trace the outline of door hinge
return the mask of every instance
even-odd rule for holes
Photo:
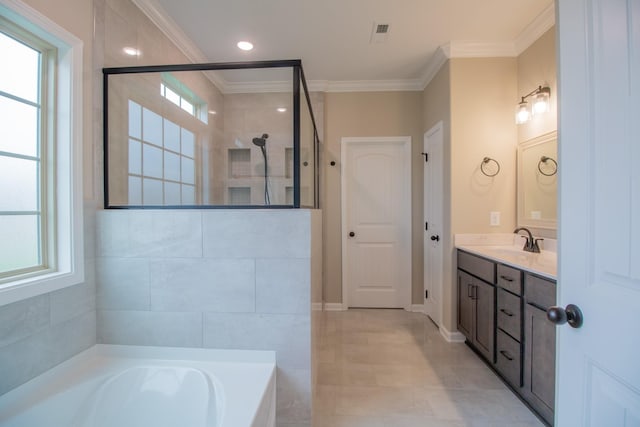
[[[428,290],[425,290],[425,299],[428,299]]]
[[[425,158],[425,162],[428,162],[428,153],[424,152],[422,152],[421,155],[423,155]]]

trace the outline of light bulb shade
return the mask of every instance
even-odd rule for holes
[[[549,96],[549,92],[548,88],[544,88],[537,93],[533,95],[532,108],[532,115],[535,115],[543,113],[548,112],[550,107]]]
[[[529,109],[529,104],[525,101],[521,101],[516,107],[515,112],[515,116],[516,124],[521,124],[525,123],[531,119],[531,113]]]

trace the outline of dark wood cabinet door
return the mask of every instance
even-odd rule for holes
[[[549,423],[553,425],[555,392],[555,357],[556,327],[547,319],[545,311],[526,303],[525,308],[525,331],[524,336],[525,342],[523,394],[529,402],[543,417]]]
[[[474,288],[475,310],[474,316],[475,326],[474,343],[478,351],[486,357],[491,363],[495,362],[494,356],[495,328],[495,287],[488,284],[478,279],[473,279]]]
[[[462,271],[458,270],[457,274],[458,290],[458,320],[457,325],[459,333],[460,332],[471,342],[473,342],[473,325],[474,321],[473,316],[475,302],[472,298],[473,287],[473,280],[470,275]]]

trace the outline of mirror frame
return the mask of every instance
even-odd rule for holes
[[[517,217],[518,227],[527,227],[543,229],[557,230],[557,211],[556,214],[556,219],[533,219],[525,217],[524,208],[524,176],[523,153],[526,149],[555,140],[557,145],[557,131],[553,131],[518,144],[517,155]]]

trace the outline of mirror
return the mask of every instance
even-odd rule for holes
[[[524,142],[518,146],[518,179],[517,183],[518,203],[517,209],[518,213],[518,225],[538,228],[557,229],[557,181],[558,177],[557,146],[557,133],[555,131]]]

